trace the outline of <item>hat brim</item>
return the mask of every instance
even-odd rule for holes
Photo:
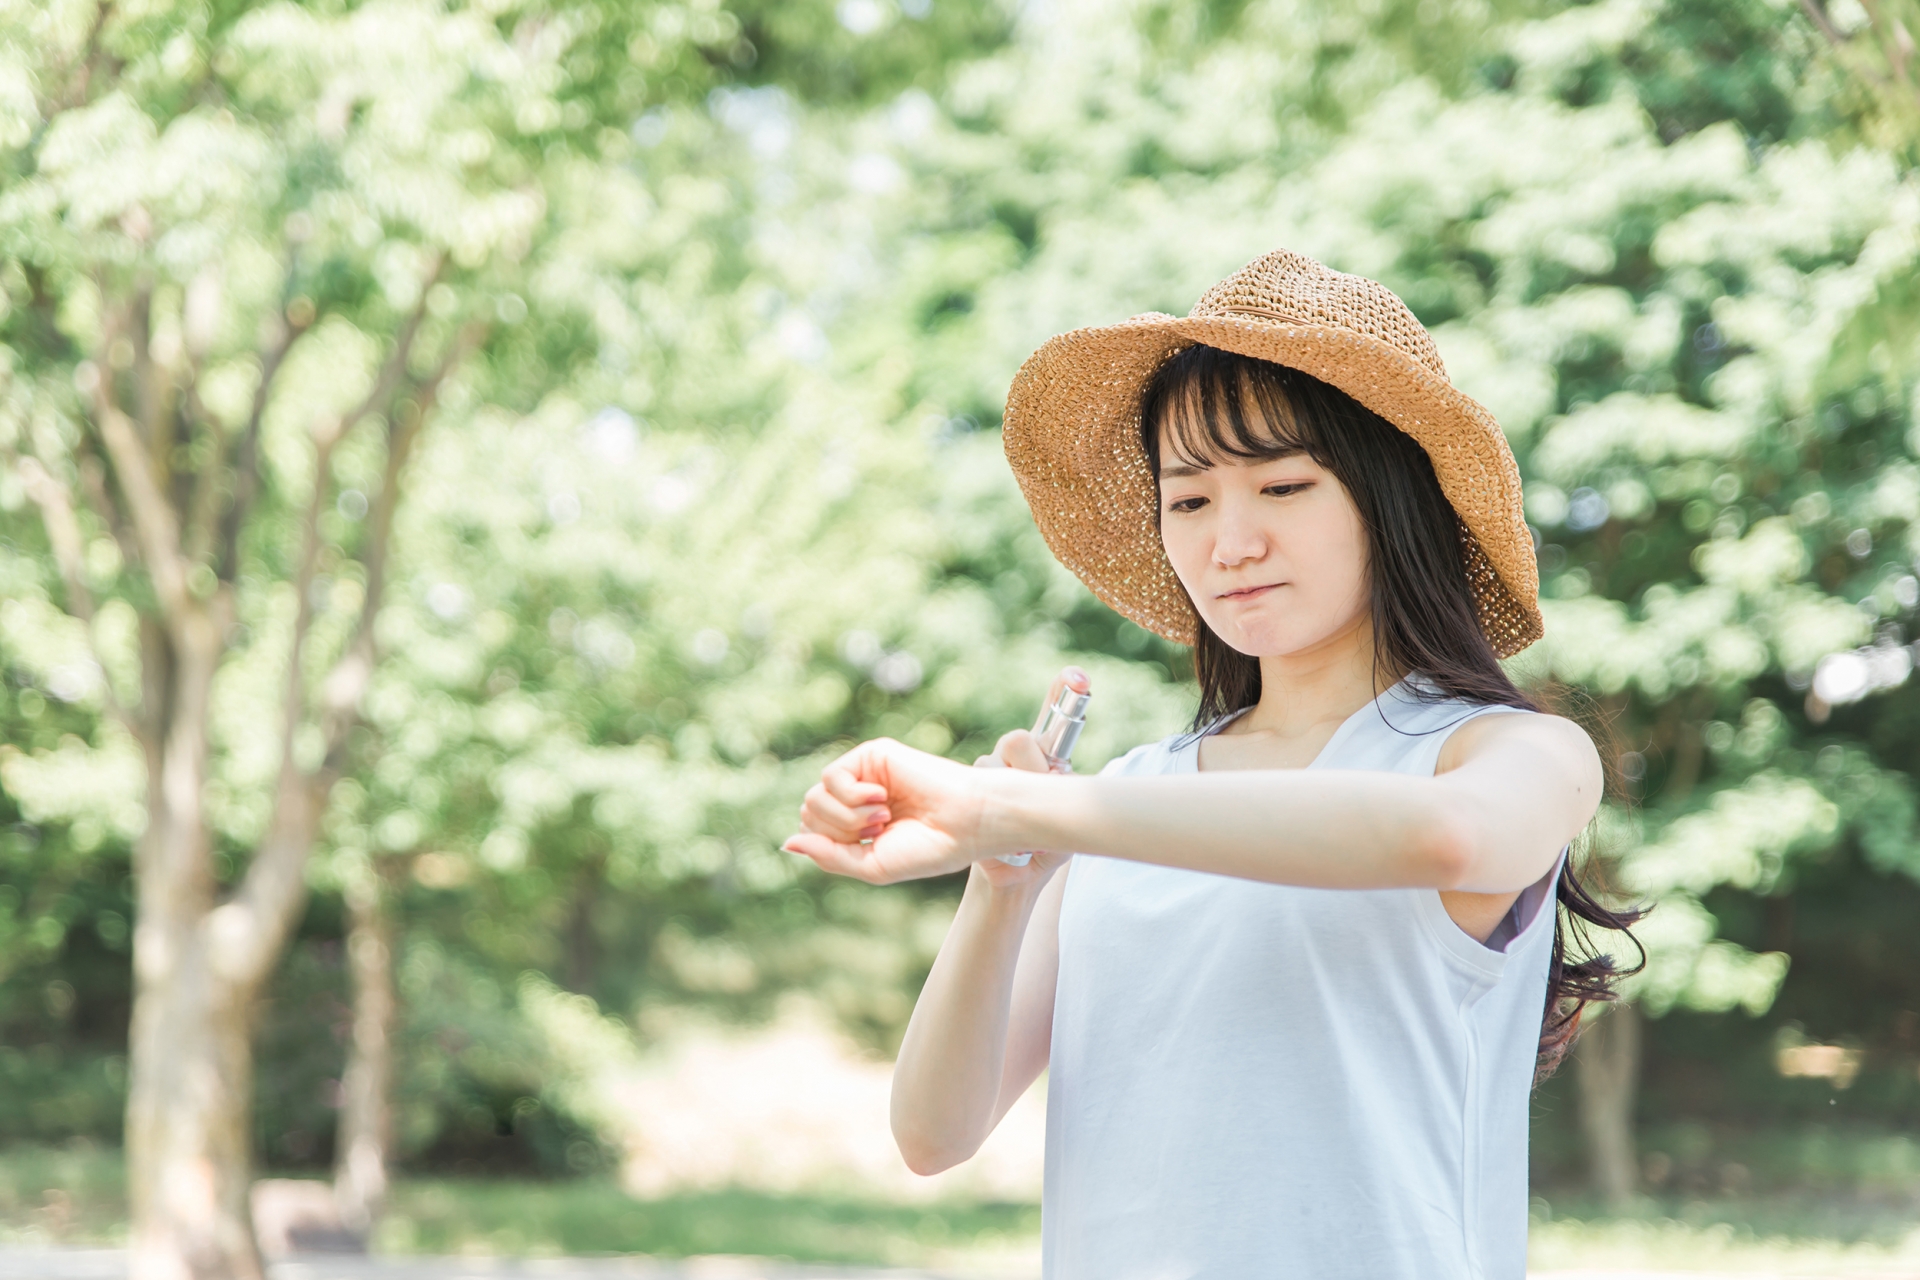
[[[1150,631],[1177,643],[1192,644],[1197,623],[1191,605],[1164,553],[1157,524],[1158,489],[1139,439],[1140,402],[1145,386],[1164,361],[1189,345],[1202,344],[1300,370],[1343,391],[1418,442],[1431,459],[1441,488],[1462,522],[1462,550],[1486,635],[1499,657],[1514,655],[1543,634],[1532,536],[1523,515],[1519,469],[1496,421],[1481,405],[1399,349],[1365,333],[1330,325],[1293,324],[1238,317],[1177,317],[1152,313],[1115,325],[1076,330],[1051,339],[1023,364],[1010,389],[1002,431],[1006,453],[1048,547],[1104,602]]]

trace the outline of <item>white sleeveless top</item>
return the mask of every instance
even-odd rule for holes
[[[1554,930],[1551,890],[1560,865],[1524,893],[1486,945],[1459,929],[1433,889],[1335,890],[1293,887],[1081,854],[1073,858],[1062,905],[1049,1081],[1042,1235],[1045,1280],[1262,1280],[1269,1277],[1371,1280],[1521,1279],[1525,1271],[1529,1099]],[[1415,675],[1348,717],[1308,768],[1371,769],[1430,776],[1449,731],[1473,716],[1524,710],[1414,698]],[[1195,772],[1198,740],[1182,736],[1137,748],[1101,771],[1122,776]]]

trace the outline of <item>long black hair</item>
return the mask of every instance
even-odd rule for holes
[[[1289,367],[1196,344],[1163,363],[1144,391],[1140,415],[1141,441],[1153,474],[1159,475],[1161,429],[1185,461],[1258,461],[1303,452],[1337,479],[1352,500],[1366,529],[1376,692],[1383,676],[1419,672],[1438,688],[1429,693],[1413,685],[1415,697],[1456,698],[1479,704],[1571,713],[1597,741],[1612,790],[1618,794],[1610,730],[1565,690],[1537,701],[1513,685],[1481,627],[1461,548],[1469,534],[1444,495],[1426,451],[1413,439],[1336,387]],[[1590,946],[1588,927],[1620,931],[1639,949],[1629,927],[1645,915],[1645,908],[1611,908],[1588,880],[1594,871],[1589,856],[1578,867],[1571,859],[1557,881],[1555,934],[1535,1074],[1536,1083],[1556,1070],[1574,1041],[1586,1003],[1614,1000],[1617,981],[1645,966],[1645,953],[1630,970]],[[1232,648],[1207,627],[1196,611],[1194,666],[1201,695],[1192,730],[1201,734],[1225,716],[1258,703],[1262,686],[1259,660]]]

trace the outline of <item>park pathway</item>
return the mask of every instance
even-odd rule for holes
[[[633,1257],[520,1259],[308,1256],[274,1264],[270,1280],[1034,1280],[1031,1275],[928,1272],[923,1270],[790,1264],[754,1258],[710,1257],[671,1261]],[[0,1246],[0,1280],[125,1280],[124,1254],[113,1249],[39,1249]],[[1585,1269],[1530,1273],[1529,1280],[1731,1280],[1735,1273],[1677,1272],[1607,1269]],[[1774,1273],[1741,1271],[1738,1280],[1810,1280],[1817,1272]],[[1846,1272],[1847,1277],[1873,1276],[1883,1280],[1920,1280],[1914,1271]]]
[[[271,1280],[1033,1280],[1027,1276],[953,1275],[918,1270],[789,1264],[753,1258],[713,1257],[668,1261],[633,1257],[512,1259],[504,1258],[348,1257],[312,1255],[279,1262],[270,1268]],[[124,1252],[114,1249],[37,1249],[0,1246],[0,1280],[125,1280]]]

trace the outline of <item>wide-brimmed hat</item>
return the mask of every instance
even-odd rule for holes
[[[1283,250],[1262,257],[1207,291],[1186,318],[1151,312],[1111,326],[1078,329],[1051,339],[1025,362],[1010,388],[1003,426],[1005,452],[1048,546],[1102,600],[1143,627],[1177,643],[1193,644],[1198,619],[1164,552],[1157,521],[1158,490],[1139,437],[1144,387],[1164,362],[1185,347],[1200,344],[1294,368],[1338,388],[1421,444],[1433,463],[1441,489],[1458,516],[1461,552],[1483,630],[1499,656],[1510,657],[1543,635],[1533,540],[1523,514],[1519,470],[1501,429],[1489,411],[1453,386],[1430,335],[1395,294],[1375,281],[1329,269],[1303,255]]]

